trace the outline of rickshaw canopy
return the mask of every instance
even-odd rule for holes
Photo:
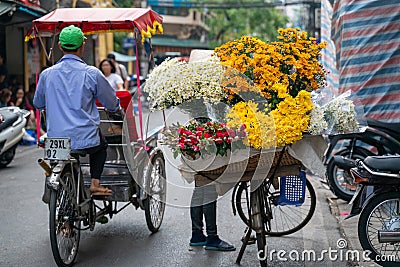
[[[136,29],[141,33],[142,39],[146,38],[150,38],[155,34],[163,32],[162,23],[163,19],[161,15],[150,9],[138,8],[61,8],[55,10],[40,18],[33,21],[33,26],[26,36],[26,40],[37,37],[43,36],[51,36],[59,34],[62,29],[67,26],[74,25],[81,28],[84,34],[93,34],[107,32],[132,32]]]

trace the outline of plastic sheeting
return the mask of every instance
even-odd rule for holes
[[[400,6],[397,1],[387,0],[336,0],[332,8],[332,16],[329,22],[329,0],[323,0],[322,5],[326,7],[327,17],[322,15],[323,25],[331,24],[331,33],[329,37],[329,30],[322,31],[322,38],[332,39],[334,46],[331,50],[327,49],[324,55],[326,64],[328,70],[337,68],[338,74],[338,94],[351,89],[364,106],[364,111],[367,117],[385,121],[400,122],[400,14]],[[334,80],[333,73],[327,75]],[[336,67],[333,60],[329,62],[333,57],[336,61]]]

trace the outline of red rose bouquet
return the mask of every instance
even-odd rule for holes
[[[187,125],[174,125],[170,126],[168,131],[165,133],[164,144],[165,144],[172,148],[175,159],[179,153],[183,154],[187,158],[195,160],[205,155],[214,154],[223,156],[227,155],[227,150],[233,150],[246,147],[243,142],[243,140],[246,136],[245,125],[235,130],[227,128],[224,123],[212,122],[201,123],[196,121],[192,121]]]

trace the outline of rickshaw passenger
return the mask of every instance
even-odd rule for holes
[[[111,112],[117,112],[120,108],[120,103],[115,92],[99,69],[93,66],[89,66],[82,60],[85,44],[84,39],[86,39],[80,28],[73,26],[67,26],[60,32],[58,46],[64,55],[55,65],[43,71],[40,76],[36,92],[33,100],[34,106],[40,110],[46,109],[47,131],[48,137],[69,137],[71,140],[71,150],[82,150],[89,154],[90,164],[91,183],[90,188],[92,195],[111,195],[113,191],[100,185],[100,177],[103,170],[107,154],[106,149],[108,145],[99,129],[100,117],[96,105],[97,98],[103,106]]]

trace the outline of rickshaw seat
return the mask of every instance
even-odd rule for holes
[[[127,91],[116,91],[116,95],[120,100],[120,104],[122,108],[125,112],[128,124],[127,125],[129,136],[130,142],[138,141],[138,135],[136,127],[135,118],[133,112],[133,105],[130,105],[132,98],[131,94]],[[122,128],[122,123],[115,128],[112,126],[117,124],[113,123],[112,124],[106,122],[102,122],[100,126],[101,127],[106,139],[109,144],[122,144],[122,133],[118,133]],[[102,121],[108,119],[102,112],[100,115]],[[98,107],[102,107],[101,103],[98,101],[95,102]],[[118,132],[114,132],[115,129]]]
[[[130,103],[131,103],[132,97],[129,91],[116,91],[116,95],[120,100],[120,106],[124,109],[125,113],[127,109]],[[98,107],[102,107],[102,104],[97,100],[96,99],[96,104]]]
[[[116,95],[120,100],[120,104],[122,108],[126,111],[130,103],[131,103],[132,97],[129,91],[116,91]]]

